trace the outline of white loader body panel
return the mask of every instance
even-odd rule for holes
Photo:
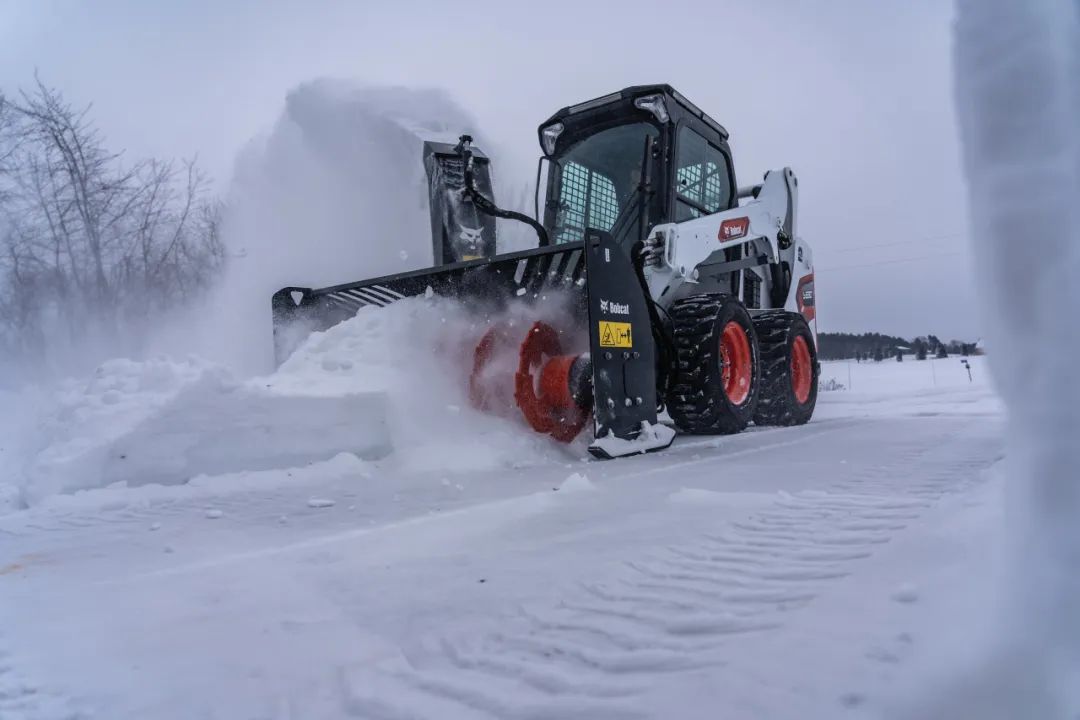
[[[763,293],[762,309],[782,309],[803,314],[816,334],[816,316],[813,280],[813,257],[811,249],[796,233],[796,212],[798,201],[797,179],[789,168],[768,172],[761,185],[740,192],[740,197],[750,198],[737,207],[687,221],[657,225],[649,236],[657,249],[657,262],[645,266],[645,277],[653,300],[661,303],[685,283],[700,284],[710,265],[716,264],[717,251],[747,244],[751,258],[761,258],[765,262],[755,265],[751,259],[742,270],[739,291],[741,297],[746,272],[755,272],[770,291],[774,282],[770,267],[785,262],[791,273],[790,284],[782,305],[773,306],[770,293]]]

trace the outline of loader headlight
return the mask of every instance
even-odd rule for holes
[[[660,123],[667,123],[669,119],[669,115],[663,97],[658,94],[636,98],[634,102],[635,107],[652,113]]]
[[[550,156],[554,154],[557,140],[564,130],[564,124],[557,122],[542,129],[541,134],[542,146],[546,155]]]

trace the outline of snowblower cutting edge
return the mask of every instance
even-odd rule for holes
[[[480,410],[496,410],[508,396],[530,428],[564,442],[573,439],[592,419],[594,435],[589,451],[602,459],[668,447],[676,432],[657,418],[665,407],[675,428],[686,433],[736,433],[748,424],[793,425],[809,421],[816,403],[818,373],[812,252],[796,234],[797,180],[790,169],[768,172],[758,186],[736,187],[727,131],[668,85],[639,86],[560,110],[538,129],[548,169],[543,217],[504,210],[492,200],[490,162],[465,135],[456,145],[424,141],[424,161],[429,186],[434,267],[320,289],[287,286],[272,296],[276,356],[281,363],[306,335],[349,318],[365,305],[383,306],[407,297],[436,295],[458,299],[466,310],[488,319],[487,331],[477,340],[467,381],[470,402]],[[540,240],[537,249],[495,255],[495,217],[531,225]],[[489,320],[512,305],[537,308],[537,319],[513,329]],[[516,370],[491,380],[492,358],[510,348]],[[542,305],[558,297],[560,323],[542,319]]]

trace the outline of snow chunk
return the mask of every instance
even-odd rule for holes
[[[904,583],[892,593],[891,598],[898,603],[910,604],[918,601],[919,597],[918,591],[913,585]]]
[[[218,519],[223,517],[223,511],[219,509],[207,509],[205,513],[205,518],[210,519]]]
[[[573,473],[564,480],[557,489],[559,492],[572,493],[597,490],[596,486],[583,474],[579,473]]]
[[[310,508],[326,508],[333,507],[336,503],[335,499],[312,497],[307,502],[307,506]]]

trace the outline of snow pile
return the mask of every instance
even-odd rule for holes
[[[557,491],[570,494],[595,491],[597,489],[595,484],[589,480],[587,476],[581,473],[574,473],[570,475],[558,486]]]
[[[1073,718],[1078,712],[1074,673],[1080,653],[1080,571],[1080,485],[1076,482],[1080,460],[1080,388],[1074,367],[1080,350],[1080,328],[1070,316],[1080,302],[1080,126],[1080,5],[1073,0],[960,0],[956,32],[957,104],[963,138],[975,241],[991,331],[988,341],[993,372],[1009,412],[1008,453],[1010,572],[1002,581],[1003,599],[989,636],[972,644],[980,653],[969,675],[954,682],[910,717]]]
[[[130,486],[183,483],[195,475],[260,470],[301,465],[346,451],[375,454],[388,448],[381,396],[346,394],[333,399],[276,393],[260,381],[238,382],[224,368],[195,359],[177,362],[162,358],[146,362],[115,360],[104,363],[88,381],[65,381],[37,429],[37,446],[30,449],[14,479],[19,491],[18,504],[35,504],[52,495],[120,483]]]
[[[500,372],[506,390],[504,406],[489,414],[472,409],[467,392],[475,345],[493,323],[523,331],[533,319],[513,310],[495,315],[480,313],[452,299],[408,298],[386,308],[364,307],[356,316],[324,332],[313,333],[274,374],[239,381],[223,367],[192,358],[178,363],[164,358],[146,362],[116,360],[103,364],[88,381],[64,383],[38,430],[38,443],[11,485],[0,494],[8,505],[35,504],[52,495],[113,485],[180,484],[198,476],[300,467],[345,453],[386,462],[408,472],[474,471],[533,464],[553,457],[566,458],[566,450],[528,429],[509,397],[517,358],[515,345],[493,367]],[[552,297],[547,315],[558,315],[559,302]],[[582,456],[582,440],[568,451]]]
[[[177,362],[162,358],[142,363],[120,359],[108,361],[100,366],[90,378],[82,380],[67,379],[59,384],[47,407],[36,420],[34,445],[22,448],[30,457],[12,458],[12,478],[27,496],[26,501],[54,493],[97,485],[110,456],[109,447],[111,443],[131,432],[172,402],[186,389],[193,387],[220,387],[230,382],[226,373],[195,358]]]

